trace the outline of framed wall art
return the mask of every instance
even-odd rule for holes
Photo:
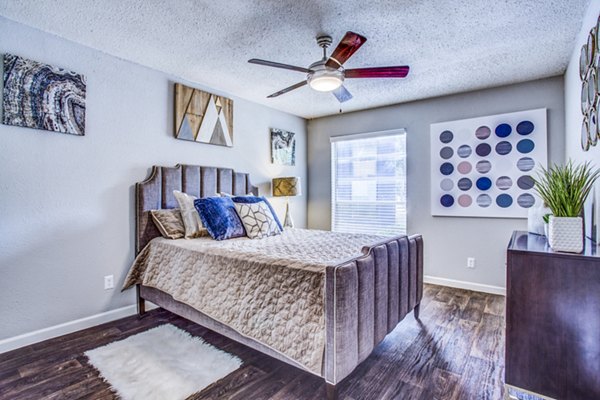
[[[431,139],[431,214],[436,216],[498,217],[503,218],[526,218],[528,209],[539,201],[533,187],[533,176],[540,166],[547,166],[547,132],[546,109],[532,110],[432,124],[430,129]]]
[[[295,165],[295,152],[296,144],[295,133],[279,129],[271,128],[271,148],[272,162],[273,164],[293,166]]]
[[[3,88],[2,111],[2,124],[11,125],[83,136],[85,132],[86,98],[86,81],[84,75],[53,66],[10,54],[5,54],[3,58]]]
[[[233,147],[233,100],[180,84],[176,82],[175,87],[175,137],[179,139],[229,147]]]

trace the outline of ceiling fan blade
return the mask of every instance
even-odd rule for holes
[[[345,78],[402,78],[407,76],[409,72],[410,68],[409,66],[394,66],[392,67],[381,67],[367,68],[349,69],[345,70]]]
[[[340,42],[337,47],[331,55],[325,65],[328,67],[336,69],[342,65],[365,43],[367,39],[363,36],[353,32],[347,32],[344,37]]]
[[[296,89],[301,87],[307,84],[307,82],[306,80],[281,90],[266,97],[271,98],[276,97]]]
[[[343,86],[343,85],[331,92],[333,93],[333,94],[341,104],[352,99],[353,97],[351,93]]]
[[[247,61],[250,63],[267,66],[284,69],[292,70],[300,72],[309,73],[310,71],[309,69],[301,67],[286,64],[269,61],[265,60],[257,59],[251,59]]]

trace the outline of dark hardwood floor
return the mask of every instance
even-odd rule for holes
[[[459,400],[483,399],[498,400],[503,398],[504,354],[504,297],[426,284],[419,322],[409,315],[339,387],[339,399],[359,400],[378,399],[455,399]],[[323,380],[273,359],[161,309],[151,311],[142,319],[130,317],[29,346],[0,355],[0,399],[112,399],[116,397],[83,355],[84,351],[115,341],[165,323],[170,323],[204,339],[215,346],[239,357],[245,362],[240,369],[190,398],[195,400],[208,399],[322,399],[326,396]]]

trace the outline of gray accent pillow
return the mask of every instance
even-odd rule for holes
[[[181,215],[185,229],[185,238],[194,238],[208,235],[207,229],[203,225],[197,210],[194,205],[194,201],[198,198],[174,189],[173,194],[179,205]]]
[[[185,237],[185,229],[179,208],[177,209],[161,209],[159,210],[151,210],[150,212],[154,223],[164,238],[177,239]]]
[[[256,203],[234,203],[236,211],[242,222],[246,231],[247,236],[252,239],[270,236],[279,235],[281,231],[275,220],[271,211],[265,202],[261,201]]]

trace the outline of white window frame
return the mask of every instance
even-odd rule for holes
[[[330,228],[333,232],[335,226],[336,206],[336,184],[337,180],[336,173],[337,169],[335,164],[336,160],[334,156],[335,154],[333,143],[337,142],[380,137],[398,135],[404,136],[405,144],[407,139],[406,134],[406,130],[403,128],[388,130],[355,134],[334,136],[330,137],[331,165],[331,224]],[[407,164],[407,151],[405,151],[404,164],[405,162],[406,180],[408,175]],[[408,194],[407,192],[406,199],[406,203],[408,203]],[[406,234],[406,232],[397,232],[400,234]],[[408,219],[408,214],[406,211],[406,219]],[[408,205],[405,207],[408,209]]]

